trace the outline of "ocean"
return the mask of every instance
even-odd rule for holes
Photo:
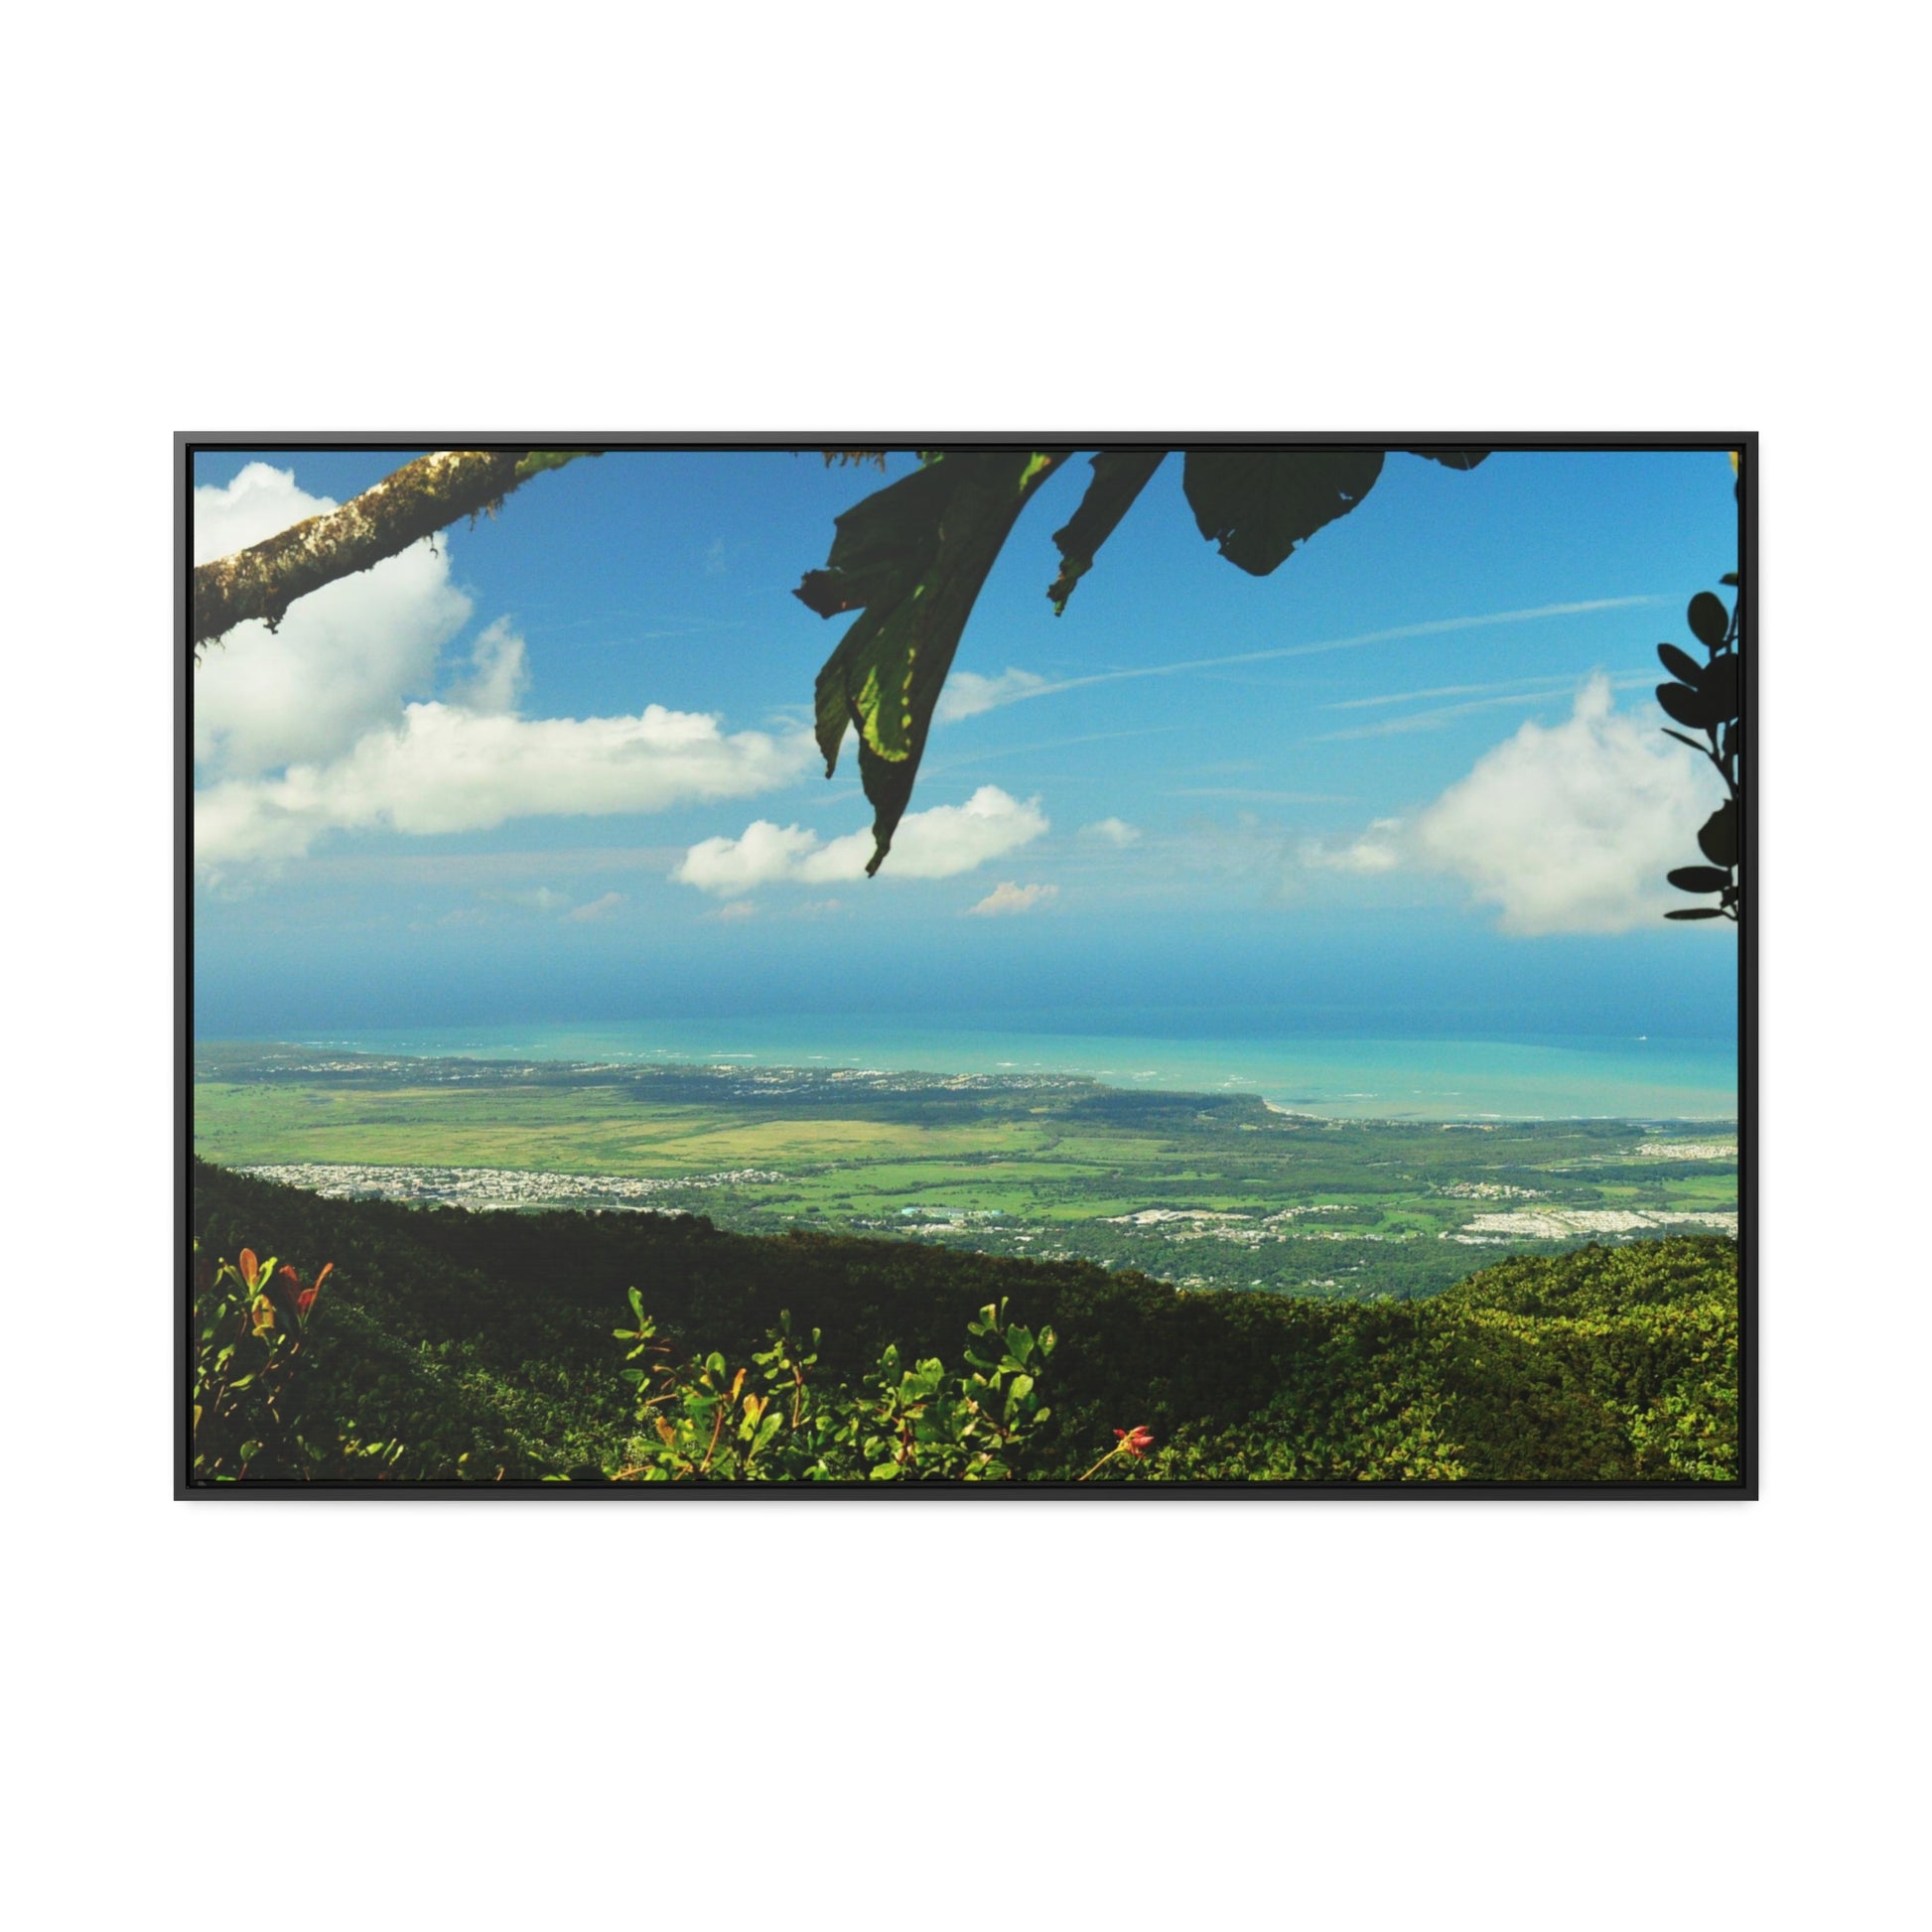
[[[1735,1042],[1709,1038],[1589,1037],[1483,1040],[1346,1038],[1317,1035],[1171,1036],[1155,1032],[1042,1031],[1007,1022],[1000,1027],[908,1028],[884,1020],[814,1017],[378,1030],[297,1035],[299,1045],[375,1053],[639,1064],[874,1069],[941,1073],[1075,1074],[1127,1089],[1255,1094],[1278,1108],[1327,1117],[1403,1120],[1624,1118],[1663,1121],[1730,1121],[1738,1114]]]

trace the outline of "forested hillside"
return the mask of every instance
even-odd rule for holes
[[[483,1213],[322,1198],[197,1163],[195,1169],[201,1479],[578,1481],[806,1469],[824,1478],[978,1474],[1022,1479],[1535,1482],[1730,1481],[1737,1477],[1737,1249],[1722,1237],[1685,1238],[1503,1262],[1427,1301],[1346,1303],[1183,1290],[1081,1262],[1036,1263],[883,1240],[725,1234],[700,1217],[603,1213]],[[782,1462],[802,1413],[767,1396],[801,1359],[824,1396],[824,1441],[839,1413],[855,1418],[840,1452]],[[714,1418],[704,1456],[675,1447],[667,1417]],[[1006,1422],[994,1422],[974,1360],[989,1361]],[[767,1337],[784,1314],[797,1341],[774,1354]],[[937,1442],[940,1411],[956,1418],[959,1443]],[[263,1292],[229,1268],[247,1250]]]

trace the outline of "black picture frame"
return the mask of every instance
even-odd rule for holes
[[[1759,1329],[1757,1229],[1758,979],[1757,646],[1762,624],[1758,539],[1758,435],[1752,431],[1565,432],[1523,431],[1204,434],[1180,433],[1012,435],[797,431],[693,435],[531,433],[179,432],[174,444],[176,685],[174,727],[175,934],[175,1260],[173,1493],[178,1500],[261,1497],[355,1499],[678,1496],[699,1501],[747,1495],[826,1498],[860,1491],[879,1500],[947,1496],[1154,1498],[1173,1502],[1205,1496],[1273,1500],[1755,1500],[1759,1494]],[[1736,452],[1739,601],[1750,625],[1740,670],[1741,730],[1751,750],[1750,781],[1740,786],[1740,870],[1750,881],[1752,910],[1737,930],[1737,1173],[1739,1475],[1735,1481],[1488,1482],[1472,1481],[1134,1483],[1081,1489],[1073,1482],[864,1484],[649,1485],[443,1480],[197,1482],[191,1475],[191,1168],[194,1143],[193,651],[191,644],[193,491],[197,457],[240,450],[410,452],[451,449],[501,451],[956,450],[1066,449],[1086,453],[1097,449],[1237,449]]]

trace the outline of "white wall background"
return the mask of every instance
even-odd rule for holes
[[[14,28],[7,461],[12,1205],[6,1455],[16,1893],[27,1925],[568,1926],[604,1923],[1436,1926],[1897,1925],[1908,1914],[1925,1691],[1916,1568],[1926,1508],[1919,777],[1925,693],[1922,30],[1905,10],[1852,2],[1824,16],[1725,5],[1130,9],[1066,5],[495,9],[344,3],[289,12],[191,2],[135,17],[35,11]],[[1762,821],[1764,1501],[1752,1507],[1612,1506],[191,1507],[169,1501],[171,432],[177,429],[1732,428],[1763,431]]]

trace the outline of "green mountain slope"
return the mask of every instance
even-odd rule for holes
[[[1726,1482],[1737,1478],[1737,1281],[1735,1244],[1720,1238],[1678,1239],[1501,1262],[1428,1301],[1335,1304],[1257,1295],[1184,1292],[1081,1262],[1035,1263],[892,1241],[806,1235],[740,1237],[689,1216],[481,1213],[323,1198],[197,1163],[192,1225],[206,1260],[249,1249],[296,1263],[306,1279],[335,1264],[307,1340],[301,1413],[311,1454],[266,1450],[250,1475],[338,1474],[316,1446],[342,1434],[400,1442],[399,1478],[594,1478],[623,1463],[637,1426],[614,1334],[632,1287],[674,1348],[745,1364],[783,1310],[797,1330],[823,1329],[822,1375],[853,1380],[891,1343],[956,1364],[968,1322],[985,1304],[1007,1300],[1013,1320],[1058,1332],[1046,1394],[1052,1410],[1025,1471],[1039,1478],[1076,1476],[1134,1426],[1151,1429],[1157,1446],[1144,1460],[1110,1462],[1103,1480]]]

